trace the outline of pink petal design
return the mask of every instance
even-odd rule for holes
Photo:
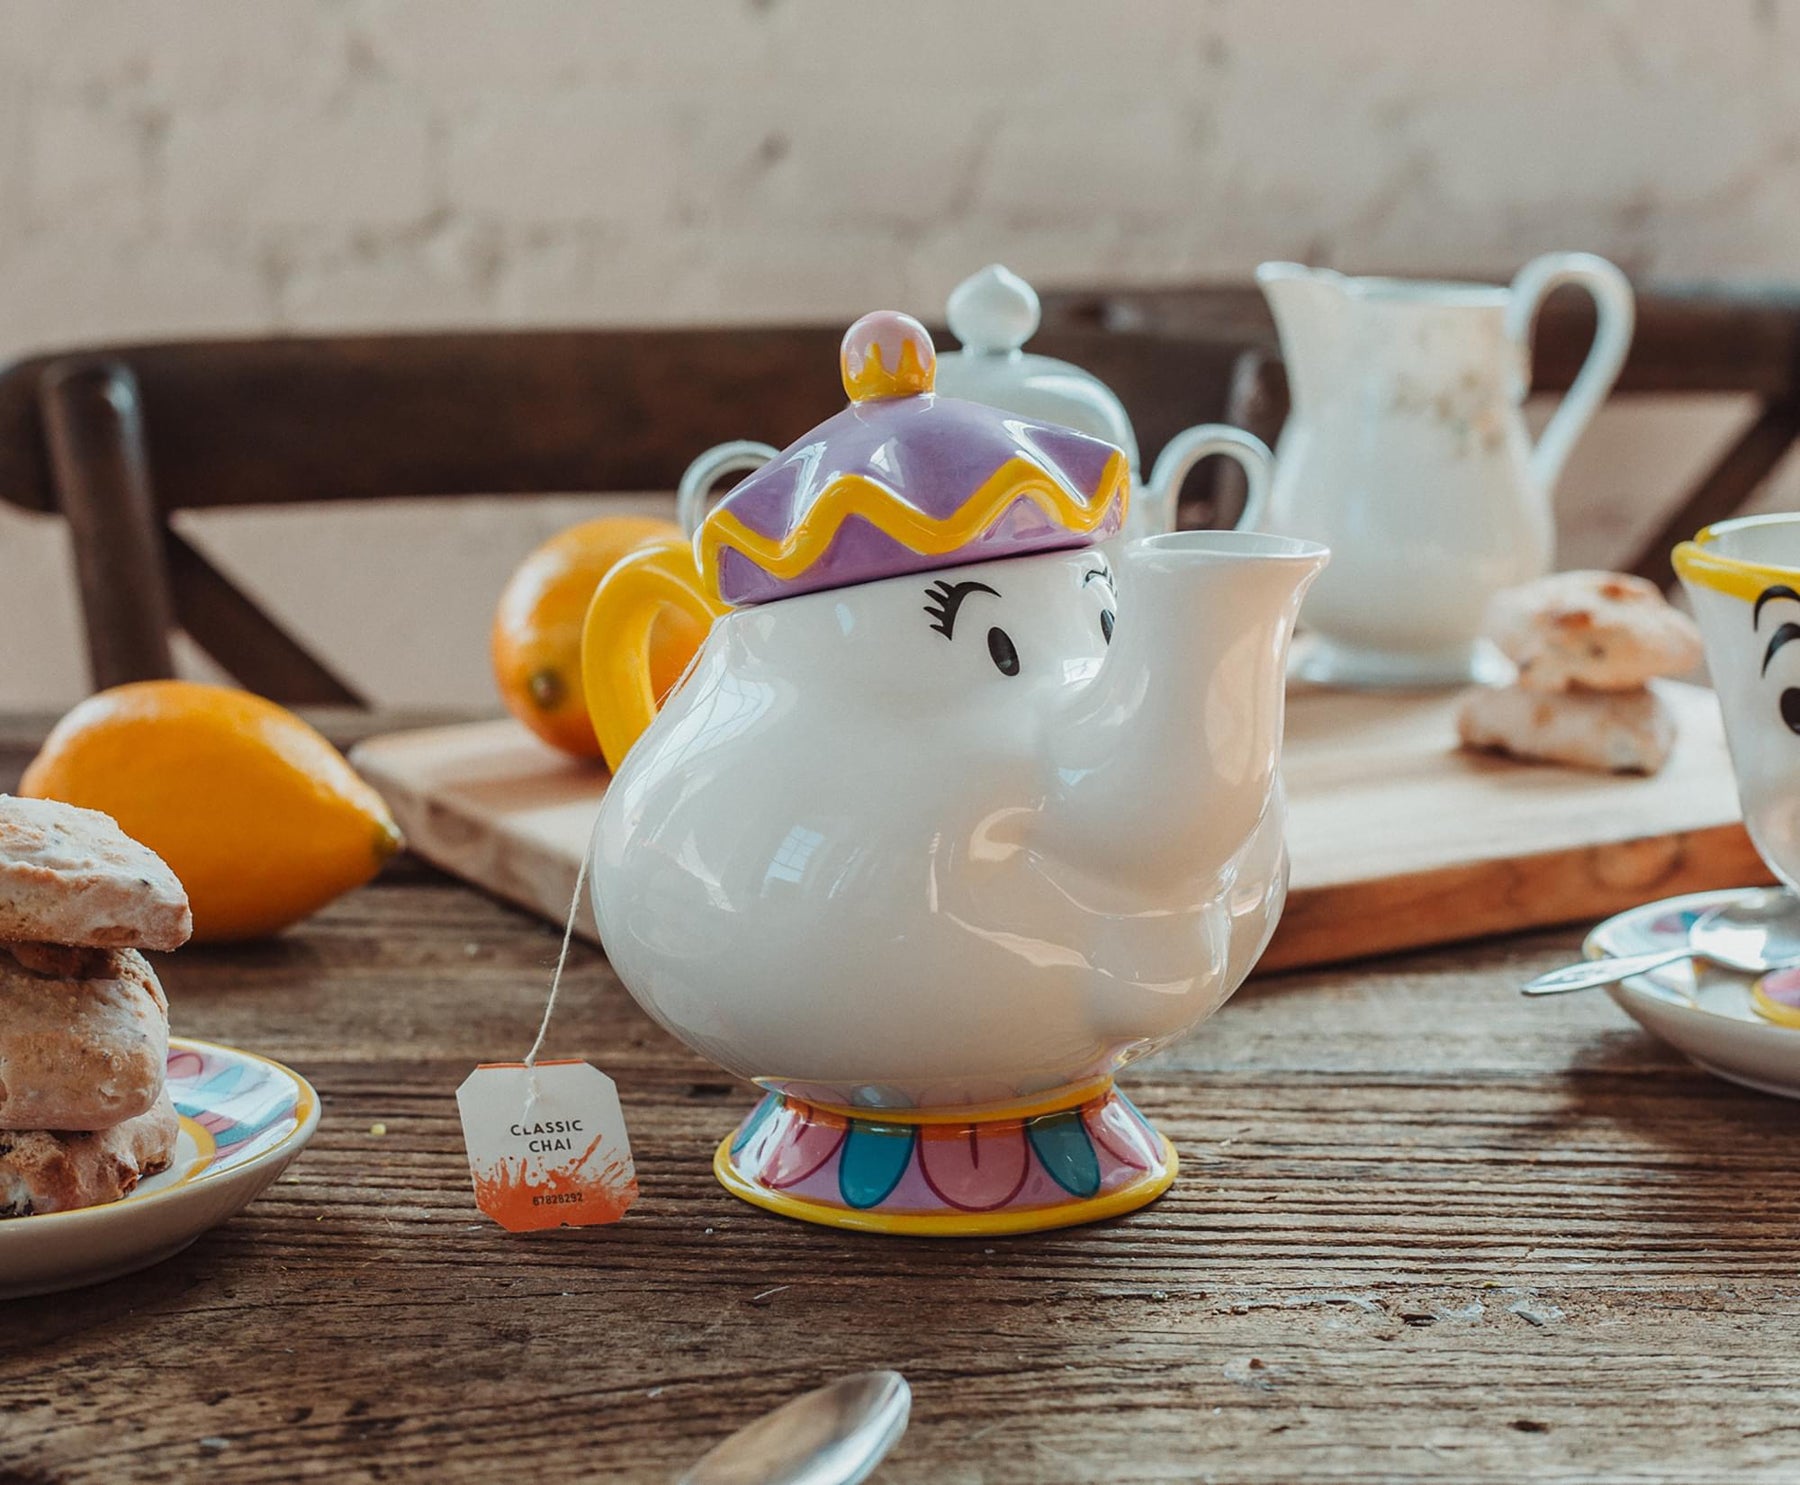
[[[1024,1185],[1031,1163],[1023,1124],[1017,1121],[985,1125],[923,1125],[917,1151],[921,1169],[929,1188],[948,1205],[970,1212],[1000,1209],[1016,1197]]]
[[[1161,1163],[1161,1150],[1148,1128],[1119,1097],[1110,1097],[1098,1106],[1084,1110],[1084,1117],[1090,1134],[1098,1145],[1115,1160],[1133,1169],[1147,1172]]]
[[[205,1067],[205,1062],[200,1053],[183,1048],[170,1051],[167,1062],[167,1076],[180,1081],[193,1081],[199,1078]]]
[[[811,1111],[791,1107],[784,1112],[787,1122],[757,1177],[763,1184],[778,1190],[797,1185],[822,1168],[837,1152],[847,1133],[847,1122]]]
[[[1792,1009],[1800,1008],[1800,971],[1790,970],[1771,971],[1758,982],[1763,994],[1776,1003]]]

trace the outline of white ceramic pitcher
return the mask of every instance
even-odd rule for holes
[[[1617,378],[1632,336],[1635,306],[1629,283],[1617,267],[1591,254],[1555,253],[1530,261],[1508,287],[1347,276],[1289,263],[1265,263],[1256,273],[1276,319],[1289,381],[1292,410],[1278,443],[1275,478],[1260,529],[1328,542],[1334,561],[1312,591],[1302,620],[1310,634],[1296,657],[1296,672],[1308,680],[1355,686],[1430,686],[1485,678],[1490,666],[1477,642],[1487,602],[1497,590],[1549,572],[1553,555],[1552,491],[1575,442]],[[1520,411],[1529,383],[1529,338],[1537,309],[1548,292],[1565,283],[1580,284],[1598,307],[1598,330],[1586,362],[1534,447]]]

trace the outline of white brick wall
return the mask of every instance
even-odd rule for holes
[[[1588,246],[1641,273],[1792,279],[1800,272],[1800,5],[1790,0],[1249,0],[921,0],[889,6],[785,0],[0,0],[0,353],[119,337],[346,327],[846,317],[881,303],[932,312],[958,276],[995,257],[1046,283],[1242,276],[1262,257],[1289,256],[1394,269],[1505,268],[1548,246]],[[0,702],[67,700],[82,682],[58,535],[47,525],[0,514]],[[389,595],[330,521],[266,544],[236,527],[234,554],[248,569],[279,564],[287,590],[349,601],[382,625],[417,594]],[[481,658],[418,651],[372,662],[333,656],[400,700],[480,696]],[[469,560],[441,514],[423,529],[428,565]],[[489,575],[463,569],[432,592],[478,594]]]

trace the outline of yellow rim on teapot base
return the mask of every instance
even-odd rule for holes
[[[1100,1196],[1062,1206],[990,1213],[948,1214],[887,1214],[877,1211],[860,1211],[788,1197],[747,1180],[732,1166],[729,1136],[716,1150],[713,1165],[716,1180],[732,1195],[777,1214],[816,1225],[896,1236],[962,1237],[994,1236],[1056,1230],[1124,1215],[1153,1202],[1169,1188],[1178,1173],[1178,1153],[1164,1139],[1165,1169],[1148,1174],[1140,1183]]]
[[[1170,1187],[1179,1167],[1176,1152],[1123,1095],[1108,1084],[1084,1102],[1032,1113],[970,1116],[966,1111],[934,1122],[902,1124],[866,1115],[848,1118],[775,1092],[767,1095],[715,1152],[714,1174],[726,1191],[766,1210],[814,1224],[864,1232],[933,1237],[968,1237],[1044,1231],[1118,1216],[1152,1202]]]

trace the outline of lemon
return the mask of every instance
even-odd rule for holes
[[[79,704],[58,723],[23,776],[21,793],[103,811],[167,862],[189,893],[197,941],[243,940],[275,933],[371,878],[403,842],[384,802],[320,733],[282,707],[244,691],[185,681],[152,681],[111,688]]]

